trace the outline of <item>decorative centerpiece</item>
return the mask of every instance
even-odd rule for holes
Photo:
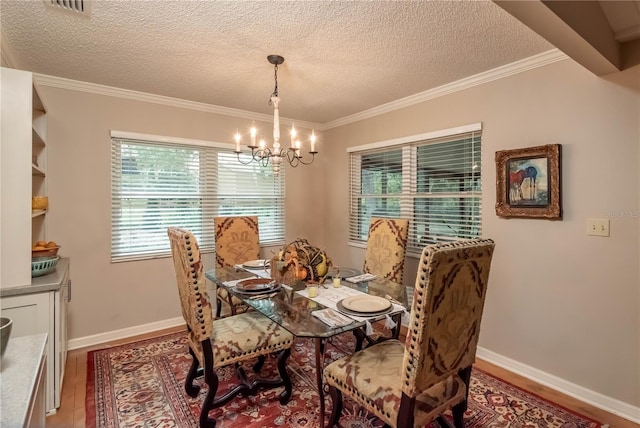
[[[301,283],[314,284],[320,284],[324,283],[332,263],[324,251],[319,248],[312,245],[305,239],[298,239],[286,245],[280,250],[278,254],[271,259],[271,277],[280,282],[289,285],[293,285]]]

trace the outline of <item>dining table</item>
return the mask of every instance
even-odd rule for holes
[[[335,282],[329,277],[324,284],[313,284],[318,288],[309,295],[310,284],[299,282],[287,285],[271,280],[268,267],[247,264],[242,265],[219,267],[205,271],[205,277],[210,281],[208,285],[211,293],[215,293],[214,287],[225,287],[230,294],[242,300],[247,306],[263,315],[287,330],[296,337],[313,339],[315,350],[315,368],[320,407],[319,412],[319,426],[324,427],[325,407],[325,395],[323,381],[323,373],[326,341],[336,335],[351,332],[356,336],[357,342],[354,351],[358,350],[371,331],[371,322],[384,320],[390,332],[381,339],[398,338],[402,319],[407,307],[407,295],[405,286],[386,279],[376,278],[358,282],[350,282],[347,277]],[[388,308],[383,311],[359,313],[346,309],[342,304],[347,301],[368,303],[368,296],[376,296],[375,304],[386,298]],[[247,283],[253,278],[254,282],[265,285],[263,292],[249,292],[238,286]],[[336,313],[343,322],[334,323]]]

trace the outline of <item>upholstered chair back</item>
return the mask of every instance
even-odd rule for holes
[[[405,253],[409,221],[405,219],[372,218],[370,224],[364,261],[363,272],[373,274],[380,278],[388,279],[394,282],[402,284],[403,280]]]
[[[412,397],[463,369],[469,367],[474,363],[494,244],[492,240],[486,239],[431,245],[424,249],[419,263],[411,312],[405,346],[402,371],[403,381],[402,387],[405,394]]]
[[[215,234],[216,256],[216,263],[217,267],[231,266],[251,260],[255,260],[259,258],[259,253],[260,249],[259,242],[258,216],[238,216],[234,217],[214,217]]]
[[[212,336],[213,323],[212,310],[206,286],[206,282],[203,272],[203,266],[201,262],[201,256],[196,238],[188,230],[172,227],[168,231],[175,270],[183,317],[187,323],[190,346],[198,355],[202,355],[202,341],[208,339]]]

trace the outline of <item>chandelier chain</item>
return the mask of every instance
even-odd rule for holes
[[[274,91],[269,98],[268,104],[271,105],[272,105],[271,97],[278,97],[278,82],[277,78],[278,64],[275,64],[274,67],[274,80],[275,84]]]

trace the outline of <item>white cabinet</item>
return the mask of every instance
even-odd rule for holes
[[[69,277],[69,259],[63,258],[59,262],[54,272],[45,276],[34,278],[30,286],[2,289],[2,297],[0,301],[2,316],[11,318],[13,323],[11,339],[26,336],[42,333],[47,333],[49,339],[47,345],[47,361],[45,397],[45,408],[48,413],[54,412],[60,406],[61,392],[67,353],[67,305],[70,298],[71,284]]]
[[[3,297],[1,301],[1,313],[3,317],[7,317],[13,320],[12,332],[11,337],[19,337],[31,335],[39,333],[49,333],[50,318],[50,298],[49,293],[38,293],[8,297]]]

